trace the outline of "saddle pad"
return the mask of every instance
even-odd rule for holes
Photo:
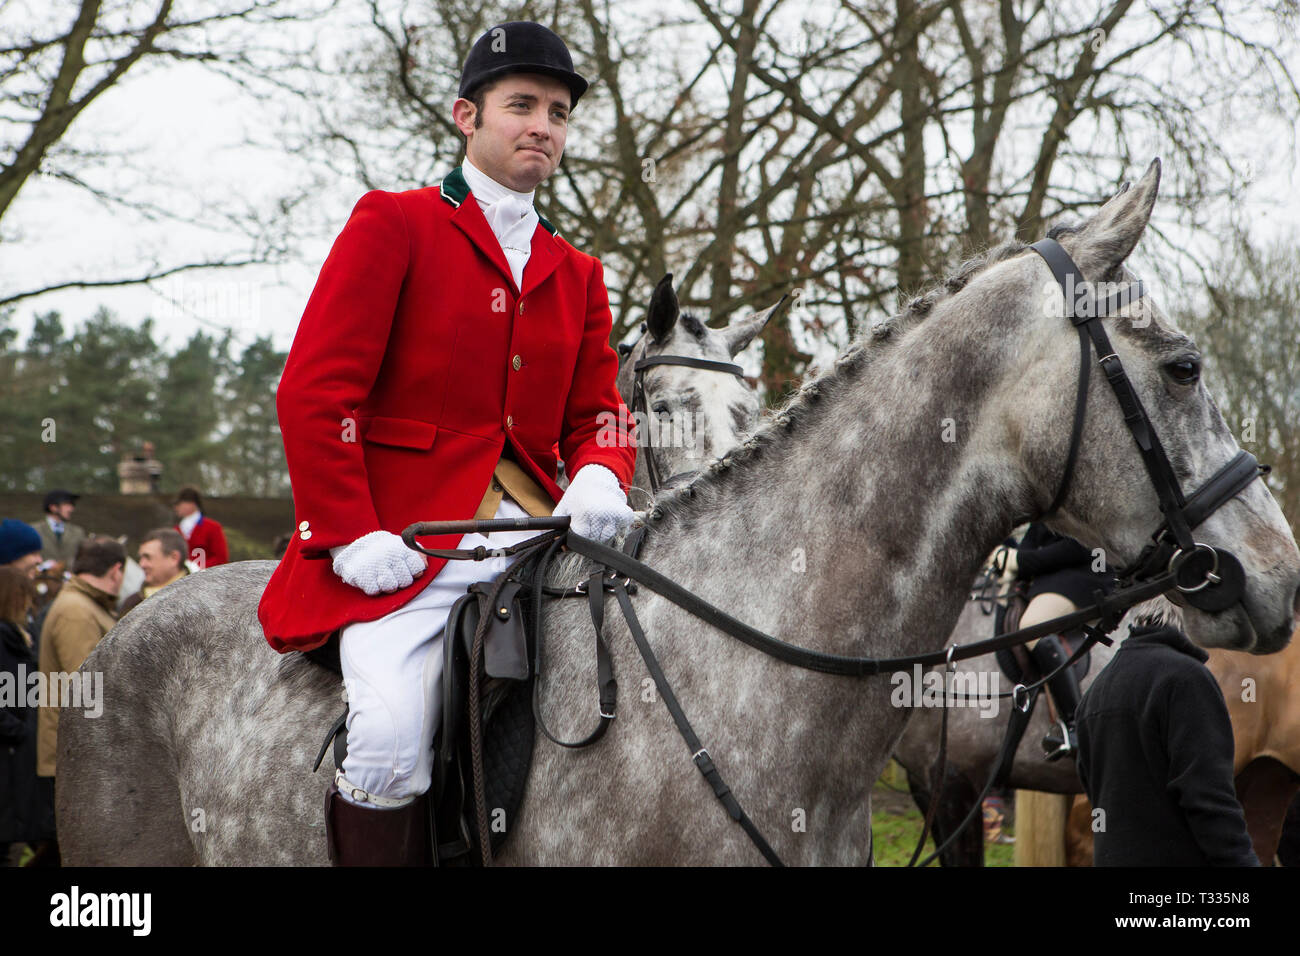
[[[435,741],[435,787],[438,792],[436,821],[440,836],[439,857],[441,864],[480,866],[469,740],[469,654],[480,616],[487,603],[487,588],[471,586],[468,593],[455,603],[446,625],[453,640],[444,642],[443,722]],[[531,704],[532,676],[526,679],[486,678],[482,688],[484,797],[494,853],[507,840],[523,796],[534,747],[535,719]],[[502,591],[511,615],[526,625],[531,623],[531,592],[510,581]],[[529,648],[521,648],[522,662],[527,669]]]
[[[993,653],[1003,674],[1014,683],[1029,683],[1043,676],[1029,654],[1027,644],[1018,644],[1008,648],[1002,648]],[[993,637],[997,637],[1020,628],[1022,615],[1028,603],[1022,593],[1013,592],[1005,606],[999,602],[995,616]],[[1082,681],[1090,670],[1091,654],[1091,649],[1071,667],[1077,680]],[[1062,636],[1062,642],[1071,655],[1077,648],[1077,631]]]
[[[503,845],[512,828],[522,802],[533,755],[535,740],[535,721],[531,703],[532,679],[513,687],[492,715],[484,730],[484,759],[485,795],[489,820],[492,824],[492,845],[494,852]],[[472,854],[477,864],[479,855]]]

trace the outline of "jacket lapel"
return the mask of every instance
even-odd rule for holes
[[[523,290],[517,288],[503,250],[476,201],[467,202],[471,195],[460,166],[447,175],[440,186],[440,196],[456,208],[450,219],[488,258],[521,297],[534,289],[553,273],[566,253],[556,240],[557,230],[546,218],[539,215],[539,223],[533,235],[529,259],[525,267],[522,279]]]
[[[518,293],[504,253],[476,201],[465,201],[452,213],[451,220],[479,249],[497,268],[511,289]],[[537,245],[534,239],[534,256]]]
[[[548,230],[539,222],[532,238],[530,256],[523,273],[521,296],[525,296],[538,286],[555,271],[565,254],[563,249]]]

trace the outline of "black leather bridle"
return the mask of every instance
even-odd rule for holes
[[[743,378],[743,369],[737,364],[693,357],[665,354],[640,359],[633,366],[634,378],[631,410],[634,416],[640,411],[648,425],[650,420],[650,412],[644,384],[644,376],[647,369],[657,366],[671,365],[723,372]],[[651,436],[654,429],[647,427],[645,439],[639,442],[639,448],[645,452],[652,498],[662,489],[693,478],[698,472],[694,471],[680,472],[665,479],[661,479]],[[647,326],[643,323],[641,329],[643,337],[646,332]],[[635,349],[636,343],[625,348],[630,352]]]
[[[1114,349],[1100,320],[1141,299],[1145,294],[1140,279],[1100,301],[1072,259],[1057,241],[1047,238],[1029,246],[1049,265],[1065,296],[1065,314],[1079,332],[1080,366],[1071,441],[1062,481],[1044,518],[1056,512],[1067,495],[1077,457],[1086,413],[1092,348],[1116,396],[1156,493],[1164,519],[1136,560],[1120,572],[1120,580],[1141,581],[1165,570],[1177,572],[1177,589],[1190,605],[1209,612],[1223,611],[1239,600],[1245,588],[1245,574],[1239,561],[1230,551],[1194,541],[1192,530],[1267,471],[1248,451],[1240,450],[1189,498],[1185,497],[1173,468],[1143,406]]]

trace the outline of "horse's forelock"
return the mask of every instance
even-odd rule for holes
[[[702,342],[706,341],[708,331],[703,322],[695,315],[689,312],[683,312],[678,319],[678,327],[683,327],[697,340]]]

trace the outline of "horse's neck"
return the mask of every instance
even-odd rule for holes
[[[1006,478],[1005,451],[986,408],[1001,376],[996,342],[974,348],[921,327],[896,346],[866,356],[865,365],[828,392],[807,418],[711,483],[647,538],[644,556],[655,567],[753,625],[808,646],[844,654],[894,655],[938,647],[959,615],[966,583],[973,579],[981,561],[1024,506],[1023,491]]]

